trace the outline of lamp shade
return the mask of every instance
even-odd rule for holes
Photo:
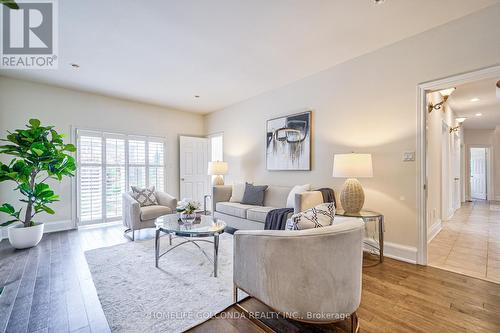
[[[228,170],[228,166],[227,162],[219,161],[213,161],[208,163],[208,175],[223,175],[227,174]]]
[[[372,158],[371,154],[361,154],[352,153],[348,154],[334,154],[333,173],[333,177],[344,178],[371,177],[373,177]]]

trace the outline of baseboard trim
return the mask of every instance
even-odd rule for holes
[[[384,242],[384,257],[386,257],[405,262],[415,264],[417,263],[417,249],[418,248],[399,244],[391,242]],[[365,238],[364,242],[371,244],[373,247],[378,245],[373,239],[369,238]],[[364,249],[370,250],[369,245]]]
[[[61,221],[45,222],[44,232],[45,233],[57,232],[62,231],[68,230],[76,228],[74,223],[70,220],[63,220]],[[0,228],[0,241],[5,238],[8,238],[8,228],[12,226],[11,225],[9,226]]]
[[[438,219],[436,223],[432,225],[428,232],[428,238],[427,243],[430,243],[437,234],[441,231],[442,227],[442,223],[440,219]]]

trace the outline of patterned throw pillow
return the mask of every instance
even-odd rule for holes
[[[331,225],[333,221],[335,214],[335,205],[332,203],[323,203],[304,211],[297,214],[291,215],[290,224],[286,226],[288,230],[303,230],[307,229],[323,227]]]
[[[158,203],[157,199],[155,195],[155,186],[152,186],[148,188],[140,188],[136,186],[131,186],[133,193],[132,192],[132,197],[139,203],[141,207],[147,206],[158,205]]]

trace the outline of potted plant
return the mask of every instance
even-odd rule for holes
[[[50,214],[56,213],[48,205],[58,200],[58,197],[46,182],[49,178],[60,181],[67,176],[72,177],[76,168],[74,158],[66,153],[77,151],[73,144],[66,144],[62,141],[63,136],[55,131],[53,126],[41,126],[39,119],[30,119],[26,129],[18,129],[13,132],[8,132],[7,138],[0,140],[8,143],[0,145],[0,154],[13,156],[9,163],[5,164],[0,161],[0,182],[11,181],[16,184],[15,191],[19,192],[24,207],[17,210],[10,203],[5,203],[0,207],[0,211],[9,215],[11,219],[0,226],[6,226],[10,224],[17,223],[8,229],[8,237],[12,246],[18,249],[36,246],[42,238],[44,228],[44,224],[34,219],[37,214],[44,212]]]
[[[179,202],[176,208],[176,211],[180,214],[180,218],[182,222],[188,224],[193,223],[196,218],[196,211],[200,208],[200,204],[196,201],[189,200],[183,199],[183,200]]]

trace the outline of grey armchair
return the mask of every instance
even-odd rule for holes
[[[335,217],[336,224],[328,227],[299,231],[249,230],[237,231],[234,235],[234,300],[237,306],[246,311],[238,302],[238,290],[241,290],[264,303],[276,311],[295,320],[314,323],[328,323],[350,319],[353,332],[359,328],[356,312],[360,304],[362,280],[362,243],[364,226],[361,219],[353,218]]]
[[[177,199],[164,192],[156,191],[155,195],[158,201],[159,205],[140,207],[140,205],[131,195],[132,192],[126,192],[122,194],[122,211],[123,225],[127,228],[125,231],[125,236],[131,231],[131,239],[135,241],[135,230],[155,227],[155,222],[158,217],[172,213],[175,211],[177,203]]]

